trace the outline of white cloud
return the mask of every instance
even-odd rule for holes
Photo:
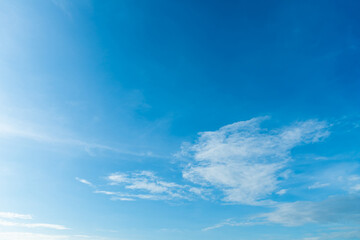
[[[232,219],[226,219],[226,220],[222,222],[212,226],[202,229],[202,231],[206,231],[215,229],[220,228],[227,226],[233,226],[231,227],[240,226],[249,226],[260,225],[265,224],[265,222],[259,221],[260,222],[250,220],[248,221],[241,222],[237,222]]]
[[[331,185],[328,183],[323,183],[317,182],[312,185],[307,188],[310,189],[314,189],[323,188]]]
[[[360,210],[359,206],[360,200],[360,196],[345,196],[343,197],[331,197],[326,200],[319,202],[313,202],[301,201],[290,203],[282,203],[277,205],[275,211],[259,215],[258,217],[265,220],[270,223],[276,223],[288,226],[297,226],[312,223],[326,224],[333,223],[360,223]]]
[[[282,195],[286,194],[287,190],[288,189],[282,189],[278,191],[277,190],[276,194],[281,196]]]
[[[110,191],[98,190],[94,192],[97,193],[110,195],[112,200],[132,201],[137,199],[160,200],[183,199],[190,200],[192,197],[197,196],[204,197],[207,193],[205,189],[199,188],[192,186],[186,185],[182,185],[172,182],[165,181],[150,171],[137,171],[139,172],[125,173],[121,173],[119,172],[111,174],[107,177],[108,182],[109,180],[109,185],[116,189],[116,191]]]
[[[352,185],[351,190],[356,191],[360,191],[360,184],[358,184],[353,186]]]
[[[348,231],[352,223],[357,227],[360,223],[360,207],[359,209],[360,196],[356,195],[347,195],[349,196],[331,197],[323,201],[318,202],[300,201],[289,203],[279,203],[273,206],[276,210],[266,213],[254,215],[246,219],[246,221],[236,221],[232,219],[228,219],[212,226],[204,228],[203,231],[210,230],[227,226],[244,226],[278,224],[288,227],[293,227],[308,224],[329,224],[329,226],[339,226],[343,228],[328,229],[331,230],[343,230],[344,225]],[[344,237],[347,236],[353,236],[354,233],[359,234],[359,232],[350,231],[344,235],[340,232],[337,233],[319,236],[315,236],[314,239],[342,239],[340,236],[344,236],[343,240],[344,239],[349,239]]]
[[[98,193],[108,195],[116,195],[117,193],[116,192],[106,191],[98,190],[93,193]]]
[[[32,216],[27,214],[21,214],[10,212],[0,212],[0,218],[15,219],[23,219],[27,220],[32,219]]]
[[[192,145],[184,145],[182,151],[182,156],[189,157],[190,161],[189,165],[183,172],[183,177],[195,183],[205,186],[214,186],[220,189],[224,194],[223,201],[254,205],[268,203],[271,201],[263,201],[267,197],[278,189],[278,185],[282,176],[286,176],[288,172],[285,168],[287,163],[291,158],[290,153],[291,149],[302,144],[317,142],[329,135],[328,126],[326,122],[311,120],[296,123],[290,126],[273,130],[261,129],[260,124],[268,117],[261,117],[224,126],[218,130],[199,133],[199,137],[196,143]]]
[[[182,186],[174,183],[162,181],[160,178],[156,177],[154,173],[149,171],[143,171],[139,172],[133,173],[129,175],[122,173],[116,173],[112,174],[107,178],[111,181],[110,185],[116,185],[122,183],[126,184],[125,188],[130,189],[147,191],[151,193],[162,193],[166,192],[172,188],[182,188]]]
[[[17,227],[34,228],[44,228],[60,230],[64,230],[69,229],[65,227],[65,226],[53,224],[39,223],[21,223],[8,221],[2,220],[0,220],[0,224],[1,226],[12,227]]]
[[[325,234],[319,239],[337,239],[341,240],[348,239],[360,239],[360,231],[358,230],[356,231],[351,231],[335,232],[327,234]]]
[[[214,187],[220,189],[224,195],[222,199],[227,202],[255,205],[276,204],[268,197],[272,194],[284,195],[288,189],[279,189],[279,183],[289,178],[292,171],[286,168],[288,162],[291,158],[291,150],[295,147],[307,143],[317,142],[329,135],[328,124],[322,121],[312,120],[297,122],[289,126],[273,130],[263,129],[259,125],[268,117],[261,117],[225,126],[216,131],[199,133],[199,138],[195,144],[183,144],[181,155],[189,158],[189,164],[182,172],[185,179],[202,186],[198,187],[187,185],[182,185],[172,182],[165,181],[158,177],[152,171],[141,171],[129,173],[119,172],[111,174],[107,177],[109,185],[117,190],[97,189],[96,193],[111,195],[111,199],[115,200],[132,201],[138,199],[165,200],[176,199],[191,199],[194,195],[207,199]],[[76,179],[90,186],[91,183],[83,179]]]
[[[349,177],[348,176],[349,191],[352,192],[359,192],[360,190],[360,176],[358,175],[353,175]]]
[[[129,174],[119,173],[114,173],[109,176],[108,179],[111,185],[125,184],[125,188],[129,189],[146,191],[152,193],[163,193],[175,188],[182,188],[182,186],[175,183],[163,181],[159,178],[152,172],[148,171],[140,171],[142,172],[137,172]]]
[[[110,191],[96,190],[98,191],[94,191],[94,193],[107,195],[111,196],[110,200],[129,201],[134,201],[138,199],[157,200],[169,200],[173,197],[167,195],[155,194],[151,194],[131,193],[126,193],[122,192]]]
[[[83,179],[76,177],[75,179],[80,182],[87,185],[92,186],[93,186],[93,184],[85,179]]]
[[[110,180],[112,185],[116,185],[120,183],[125,183],[129,181],[128,179],[128,175],[123,173],[114,173],[109,176],[108,175],[108,180]]]
[[[0,226],[11,227],[16,227],[35,228],[43,228],[61,230],[69,229],[64,226],[55,224],[39,223],[27,223],[4,220],[3,219],[23,220],[31,220],[33,219],[31,215],[26,214],[22,214],[10,212],[0,212]]]
[[[351,181],[360,181],[360,176],[356,175],[352,175],[348,177],[348,180]]]
[[[349,239],[351,240],[360,239],[360,231],[358,230],[354,230],[356,231],[339,231],[327,233],[324,233],[319,236],[306,238],[302,239],[304,240],[331,240],[329,239],[336,240],[340,240]]]
[[[328,188],[325,190],[335,190],[340,191],[347,192],[351,194],[356,193],[359,185],[360,185],[360,177],[356,174],[360,170],[358,162],[352,162],[346,161],[338,163],[332,164],[327,167],[326,164],[323,168],[318,168],[312,171],[311,174],[303,174],[301,177],[306,180],[311,180],[309,185],[307,188],[311,190],[313,189]]]

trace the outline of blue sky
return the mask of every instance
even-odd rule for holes
[[[360,239],[360,93],[360,28],[359,3],[355,1],[202,1],[124,0],[120,1],[66,0],[2,0],[0,7],[0,240],[168,240],[218,240],[291,240]]]

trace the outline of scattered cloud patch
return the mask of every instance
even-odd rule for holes
[[[111,185],[125,184],[125,188],[130,189],[147,191],[151,193],[163,193],[171,190],[172,189],[178,189],[184,187],[175,183],[163,181],[152,172],[150,171],[140,171],[142,172],[137,172],[129,174],[120,173],[116,173],[112,174],[108,177]]]
[[[312,185],[307,188],[310,189],[314,189],[323,188],[331,185],[329,184],[331,183],[321,183],[317,182]]]
[[[360,239],[360,232],[359,230],[355,230],[353,231],[338,231],[326,233],[321,234],[320,236],[304,238],[303,240],[342,240],[349,239],[351,240]]]
[[[275,211],[263,214],[257,217],[264,218],[267,222],[280,224],[286,226],[298,226],[310,223],[326,224],[335,223],[360,223],[360,197],[355,195],[353,196],[332,197],[320,202],[300,201],[289,203],[282,203],[277,205]]]
[[[301,179],[304,180],[304,183],[308,181],[307,185],[308,190],[324,189],[324,191],[340,192],[354,194],[357,188],[356,186],[360,184],[360,179],[358,174],[360,170],[358,163],[345,163],[341,162],[339,163],[332,163],[328,165],[324,164],[324,166],[313,171],[309,174],[305,174],[301,175]]]
[[[189,200],[196,196],[203,196],[207,193],[204,189],[186,185],[182,185],[172,182],[166,181],[155,175],[155,173],[151,171],[136,171],[138,172],[124,173],[119,172],[111,174],[106,178],[108,181],[108,185],[116,189],[115,191],[96,190],[95,193],[110,195],[112,200],[133,201],[137,199],[160,200],[182,199]]]
[[[354,182],[360,181],[360,176],[356,175],[352,175],[348,177],[348,180]]]
[[[287,190],[288,189],[282,189],[278,191],[277,190],[276,194],[281,196],[282,195],[286,194]]]
[[[31,220],[33,219],[31,215],[25,214],[21,214],[9,212],[0,212],[0,226],[10,227],[14,227],[35,228],[43,228],[60,230],[64,230],[69,229],[62,225],[43,223],[32,223],[16,222],[13,220]],[[3,219],[12,219],[12,221],[6,220]]]
[[[294,227],[309,224],[328,224],[331,226],[345,226],[342,224],[353,224],[357,225],[360,224],[360,196],[356,195],[331,197],[323,201],[317,202],[305,201],[301,201],[286,203],[279,203],[275,205],[275,210],[270,212],[251,216],[245,221],[235,221],[232,219],[228,219],[215,225],[202,229],[206,231],[227,226],[244,226],[278,224],[288,227]],[[326,238],[318,238],[322,240]]]
[[[329,125],[324,121],[310,120],[302,122],[298,122],[289,126],[278,129],[272,130],[261,128],[260,125],[267,117],[260,117],[245,121],[237,122],[223,127],[216,131],[201,132],[196,143],[184,145],[182,149],[181,155],[188,158],[190,162],[183,172],[183,177],[191,182],[205,186],[211,186],[219,189],[224,193],[223,201],[230,202],[253,205],[257,205],[272,202],[270,201],[264,201],[269,195],[277,191],[278,185],[283,178],[288,175],[289,170],[286,169],[287,163],[291,158],[290,150],[295,147],[304,144],[317,142],[329,135],[328,129]]]
[[[360,191],[360,184],[358,184],[353,186],[352,185],[351,190],[356,191]]]
[[[352,192],[360,192],[360,176],[358,175],[353,175],[349,177],[348,176],[349,191]]]

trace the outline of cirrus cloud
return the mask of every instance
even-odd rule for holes
[[[218,130],[199,133],[199,138],[195,143],[183,147],[182,155],[188,157],[190,162],[183,172],[183,177],[191,182],[206,186],[212,186],[221,190],[224,194],[223,201],[252,205],[272,203],[265,198],[278,190],[278,185],[282,179],[281,175],[285,176],[287,162],[291,159],[291,150],[295,147],[304,144],[317,142],[329,135],[328,129],[329,125],[324,121],[310,120],[299,122],[283,128],[271,130],[261,128],[260,125],[267,117],[260,117],[245,121],[237,122],[223,127]]]

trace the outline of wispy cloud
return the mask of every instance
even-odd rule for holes
[[[343,196],[341,197],[331,197],[321,202],[299,201],[291,203],[282,203],[277,205],[275,211],[259,215],[258,218],[263,218],[270,223],[277,223],[286,226],[297,226],[312,223],[326,224],[331,223],[360,223],[360,210],[359,206],[360,198],[359,196]]]
[[[224,194],[223,201],[254,205],[269,203],[269,201],[263,201],[266,197],[278,190],[278,185],[286,170],[286,164],[291,158],[291,149],[302,144],[318,142],[329,135],[328,129],[329,125],[324,121],[310,120],[296,123],[289,126],[273,130],[261,129],[260,124],[268,117],[262,117],[240,122],[225,126],[216,131],[212,131],[199,133],[199,137],[196,143],[183,147],[182,156],[188,157],[190,162],[188,166],[183,172],[184,178],[201,185],[206,186],[213,186],[220,189]]]
[[[356,192],[360,191],[360,184],[357,184],[355,185],[350,188],[352,191],[356,191]]]
[[[329,232],[320,234],[318,236],[310,237],[303,238],[303,240],[341,240],[349,239],[351,240],[360,239],[360,232],[358,227],[356,227],[352,230],[347,229],[340,231],[333,231],[330,229],[329,228]]]
[[[348,183],[349,187],[349,191],[352,192],[360,192],[360,176],[358,175],[352,175],[347,178],[349,185]]]
[[[163,193],[168,191],[174,188],[184,188],[180,185],[172,182],[167,182],[162,180],[158,177],[151,171],[142,171],[140,172],[131,173],[130,175],[122,173],[117,173],[111,174],[108,178],[111,185],[123,184],[124,183],[126,184],[125,188],[130,189],[147,191],[153,193]]]
[[[308,189],[315,189],[322,188],[326,187],[330,185],[329,183],[323,183],[317,182],[308,187]]]
[[[183,199],[189,200],[195,196],[201,196],[206,193],[205,189],[199,188],[193,186],[185,185],[181,185],[173,182],[165,181],[161,178],[155,175],[155,173],[151,171],[137,171],[139,172],[123,173],[118,172],[116,173],[110,174],[107,178],[109,185],[116,189],[115,191],[110,191],[98,190],[94,192],[97,193],[111,195],[112,200],[132,201],[137,199],[160,200]]]
[[[81,183],[85,184],[89,186],[94,186],[92,183],[85,179],[80,178],[76,177],[75,179]]]
[[[286,194],[287,190],[288,189],[282,189],[278,191],[277,190],[276,194],[281,196],[282,195]]]
[[[27,124],[15,123],[9,120],[0,119],[0,137],[20,138],[43,143],[51,144],[55,144],[65,146],[69,146],[81,148],[87,152],[92,155],[95,150],[109,151],[121,154],[142,157],[164,157],[162,156],[158,156],[149,152],[138,152],[125,150],[120,148],[102,144],[86,141],[71,137],[60,137],[53,134],[47,133],[37,127]]]
[[[226,220],[222,222],[209,227],[204,228],[201,230],[206,231],[207,231],[215,229],[220,228],[227,226],[233,226],[231,227],[240,226],[247,226],[262,225],[267,223],[263,221],[256,221],[250,220],[241,222],[237,222],[232,219],[226,219]]]
[[[0,218],[13,219],[23,219],[28,220],[32,219],[32,216],[28,214],[22,214],[10,212],[0,212]]]
[[[308,173],[304,173],[296,177],[304,181],[305,187],[310,190],[323,189],[323,192],[328,191],[335,191],[347,193],[352,194],[357,192],[357,188],[360,184],[360,178],[358,174],[360,169],[360,165],[356,162],[352,162],[346,161],[347,162],[333,163],[329,165],[324,164],[324,166],[320,168],[316,168]]]
[[[69,229],[65,227],[65,226],[53,224],[39,223],[21,223],[8,221],[0,220],[0,224],[1,226],[12,227],[17,227],[34,228],[44,228],[60,230],[64,230]]]
[[[248,218],[244,221],[236,221],[233,219],[228,219],[212,226],[204,228],[205,231],[228,226],[246,226],[270,224],[279,224],[288,227],[294,227],[309,224],[334,224],[341,224],[360,224],[360,210],[359,206],[360,198],[359,196],[338,196],[336,197],[331,197],[323,201],[316,202],[306,201],[300,201],[288,203],[279,203],[274,206],[275,210],[266,213],[254,215]]]
[[[62,225],[55,224],[41,223],[27,223],[15,221],[13,220],[31,220],[33,219],[31,215],[26,214],[22,214],[10,212],[0,212],[0,226],[11,227],[15,227],[36,228],[43,228],[60,230],[64,230],[68,229],[68,228]],[[12,221],[6,220],[3,219],[12,219]]]

